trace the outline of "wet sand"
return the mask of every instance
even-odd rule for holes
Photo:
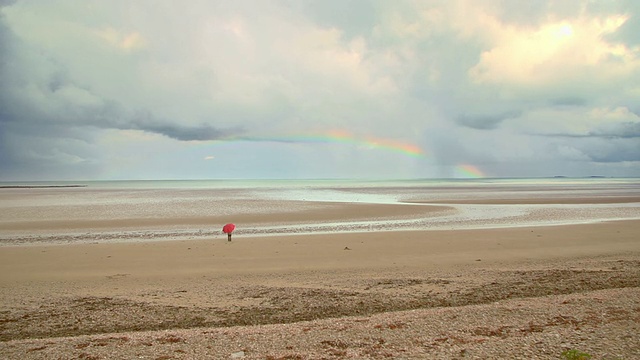
[[[237,213],[232,211],[225,215],[196,215],[185,213],[179,208],[174,209],[173,214],[141,214],[124,217],[126,211],[118,212],[119,209],[112,210],[113,215],[97,218],[80,211],[71,218],[50,218],[56,210],[52,209],[41,218],[29,216],[23,216],[0,223],[0,232],[27,232],[32,233],[74,232],[92,230],[102,231],[107,230],[116,231],[122,229],[169,229],[177,227],[197,227],[211,233],[217,233],[218,229],[212,229],[213,226],[233,221],[241,226],[307,223],[319,223],[348,220],[358,220],[429,217],[452,211],[450,206],[409,206],[401,204],[359,204],[326,202],[310,204],[306,202],[286,201],[278,201],[277,210],[251,213]],[[232,209],[239,208],[268,208],[275,202],[264,200],[225,201],[224,206]]]
[[[568,225],[462,230],[399,231],[273,236],[235,235],[231,243],[219,232],[206,233],[205,238],[105,243],[44,244],[0,247],[0,356],[11,359],[82,358],[88,359],[127,358],[179,359],[186,358],[308,359],[333,358],[503,358],[504,352],[519,348],[525,358],[558,359],[562,351],[576,348],[598,357],[633,359],[640,356],[640,343],[636,335],[640,327],[640,219]],[[450,209],[397,205],[323,204],[302,214],[300,220],[322,222],[330,219],[415,216],[433,216]],[[114,233],[130,225],[113,218],[107,223],[96,220]],[[258,221],[279,222],[291,214],[261,214]],[[182,226],[186,219],[173,219]],[[76,229],[85,229],[86,224],[79,223]]]
[[[329,234],[273,237],[247,237],[235,236],[231,242],[221,235],[209,240],[189,240],[103,244],[50,245],[0,248],[0,285],[27,283],[62,281],[67,282],[101,281],[110,276],[126,274],[127,278],[169,278],[177,275],[184,276],[244,274],[260,274],[271,272],[378,269],[382,272],[396,268],[419,269],[451,268],[481,260],[483,266],[490,264],[513,264],[536,260],[559,260],[577,257],[623,254],[640,250],[640,221],[619,221],[606,223],[549,227],[443,231],[407,231],[376,233]]]

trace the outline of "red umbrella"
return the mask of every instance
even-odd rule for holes
[[[222,230],[222,231],[228,235],[228,241],[231,241],[231,235],[232,233],[235,229],[235,224],[231,223],[229,223],[225,225],[224,226]]]

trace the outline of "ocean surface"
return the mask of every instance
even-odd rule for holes
[[[355,221],[349,219],[321,222],[311,219],[307,222],[255,223],[238,224],[237,236],[254,236],[342,232],[417,230],[438,230],[557,225],[640,219],[640,178],[576,178],[484,179],[353,180],[186,180],[142,181],[0,182],[0,245],[71,242],[130,241],[192,239],[221,236],[216,221],[226,218],[312,210],[329,203],[398,204],[405,206],[447,206],[449,210],[426,216],[382,217]],[[127,223],[122,229],[118,228],[118,222]],[[110,221],[114,226],[104,226]]]
[[[243,189],[252,188],[329,187],[333,188],[356,187],[370,188],[375,187],[418,187],[433,186],[438,187],[480,185],[538,185],[561,186],[566,185],[627,186],[640,186],[640,178],[585,177],[576,178],[564,177],[554,177],[552,178],[466,178],[444,179],[389,179],[385,180],[375,179],[368,180],[364,179],[217,179],[195,180],[88,180],[66,181],[30,181],[14,182],[0,181],[0,187],[5,186],[65,186],[82,185],[93,188],[146,189],[172,188],[199,189]]]

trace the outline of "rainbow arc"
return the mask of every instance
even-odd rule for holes
[[[345,144],[364,147],[398,153],[415,158],[428,158],[428,154],[420,147],[414,144],[407,142],[393,139],[370,137],[356,137],[345,131],[330,131],[325,133],[305,134],[296,134],[272,136],[234,136],[216,140],[217,143],[226,142],[264,142],[301,144],[319,144],[334,143]],[[460,164],[455,167],[456,177],[471,178],[482,178],[487,176],[478,167],[468,164]]]
[[[456,165],[456,174],[466,178],[482,178],[487,176],[477,167],[473,165],[466,164]]]
[[[294,143],[338,143],[354,145],[400,153],[412,157],[425,157],[426,155],[422,148],[414,144],[391,139],[370,137],[355,137],[346,132],[338,131],[317,134],[305,134],[281,136],[261,137],[248,136],[246,137],[229,137],[218,141],[242,141],[265,142]]]

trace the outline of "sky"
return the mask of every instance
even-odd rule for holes
[[[383,0],[188,0],[111,0],[0,0],[0,181],[154,179],[246,179],[361,178],[372,179],[583,176],[640,177],[640,1],[514,0],[425,1]]]

